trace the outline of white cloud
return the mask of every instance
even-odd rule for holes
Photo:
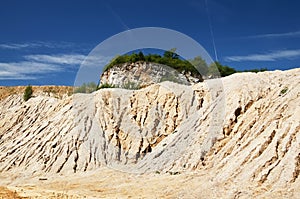
[[[75,72],[81,64],[85,67],[97,67],[105,65],[112,58],[101,56],[87,56],[81,53],[73,54],[65,54],[34,54],[22,56],[22,60],[15,62],[0,62],[0,80],[17,79],[21,80],[34,79],[40,78],[45,76],[50,73],[65,72],[69,71]],[[35,49],[40,50],[40,48],[57,49],[64,49],[64,51],[71,48],[74,53],[74,49],[79,48],[77,49],[81,50],[76,52],[91,51],[88,48],[88,44],[78,44],[67,42],[48,42],[34,41],[36,42],[12,43],[0,43],[0,50],[21,50],[28,49],[30,50]]]
[[[77,66],[79,66],[84,59],[86,55],[27,55],[29,56],[24,56],[25,60],[18,62],[0,63],[0,79],[4,80],[11,79],[35,79],[40,77],[49,73],[53,73],[57,72],[66,71]]]
[[[111,61],[113,57],[112,56],[108,56],[96,55],[98,56],[92,55],[87,56],[86,58],[82,64],[83,67],[96,67],[103,66],[103,67]]]
[[[85,55],[77,54],[63,54],[61,55],[31,55],[25,56],[25,59],[32,61],[46,63],[58,64],[73,65],[79,65],[83,62],[86,57]]]
[[[259,35],[250,36],[247,38],[278,38],[283,37],[281,38],[296,37],[300,37],[300,31],[296,31],[294,32],[278,33],[265,34]]]
[[[37,77],[29,75],[25,75],[16,73],[6,72],[7,71],[3,72],[0,72],[0,80],[30,80],[37,79]]]
[[[40,77],[49,73],[53,73],[57,72],[68,71],[76,69],[82,64],[85,67],[92,67],[96,69],[100,66],[104,66],[112,57],[97,56],[97,57],[82,55],[84,54],[68,54],[50,55],[46,55],[40,54],[38,55],[28,55],[23,57],[24,59],[23,61],[17,62],[0,63],[0,80],[15,79],[35,79]],[[99,71],[100,76],[101,71]]]
[[[29,47],[29,45],[27,44],[0,44],[0,48],[5,49],[19,49]]]
[[[276,61],[282,59],[292,59],[300,57],[300,49],[296,49],[298,50],[287,50],[275,51],[270,53],[260,54],[254,54],[242,56],[231,56],[225,57],[225,60],[228,61],[236,62],[247,61]]]
[[[100,56],[88,56],[80,54],[62,54],[58,55],[32,55],[24,56],[25,59],[36,62],[47,63],[51,64],[68,65],[72,66],[76,65],[80,65],[83,64],[86,68],[87,66],[91,67],[108,64],[107,63],[113,58],[111,57],[107,57],[99,55]]]
[[[44,42],[38,41],[36,42],[18,43],[1,43],[0,45],[0,49],[13,50],[18,50],[28,48],[43,48],[41,47],[48,48],[69,48],[74,46],[74,44],[73,43],[63,42]]]
[[[35,79],[38,77],[35,75],[38,75],[56,72],[62,71],[62,68],[55,65],[41,63],[26,61],[21,61],[23,62],[2,63],[0,63],[0,79]]]
[[[0,76],[1,78],[0,79],[13,79],[19,76],[20,76],[20,75],[12,71],[0,71]]]

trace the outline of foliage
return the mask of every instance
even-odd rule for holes
[[[208,67],[206,61],[199,56],[197,56],[193,59],[189,60],[192,65],[198,69],[203,76],[206,76],[208,72]]]
[[[286,87],[280,91],[280,94],[283,95],[288,91],[288,87]]]
[[[80,86],[75,88],[74,93],[91,93],[97,90],[97,86],[95,82],[90,82],[88,83],[84,83]]]
[[[231,67],[224,65],[217,61],[208,66],[206,62],[202,57],[198,56],[192,59],[188,60],[182,60],[176,52],[176,48],[172,49],[164,52],[162,56],[158,54],[149,54],[145,55],[141,52],[137,53],[127,54],[120,56],[116,56],[109,64],[104,67],[104,71],[105,71],[115,66],[126,63],[133,63],[137,62],[142,61],[157,63],[169,66],[175,69],[179,72],[190,72],[192,76],[202,79],[202,75],[212,78],[216,78],[220,76],[223,77],[230,75],[237,72],[258,72],[267,71],[267,68],[253,69],[241,71],[238,71]]]
[[[112,84],[106,83],[102,84],[97,88],[97,90],[107,88],[114,88],[116,87]]]
[[[219,62],[215,61],[217,62],[212,63],[207,69],[207,73],[206,75],[210,78],[224,77],[232,74],[238,72],[235,69],[225,65],[223,65]]]
[[[254,73],[260,72],[267,71],[267,68],[253,69],[241,71],[238,71],[231,67],[224,65],[223,65],[219,62],[215,62],[209,66],[208,69],[207,74],[208,76],[217,77],[218,75],[218,74],[222,77],[228,76],[235,73],[240,72],[256,72]]]
[[[267,71],[267,68],[262,68],[258,69],[255,69],[245,70],[241,72],[253,72],[257,73],[258,72],[262,72]]]
[[[171,50],[167,51],[164,52],[164,56],[165,58],[174,59],[179,59],[179,55],[175,53],[176,49],[177,48],[172,48]]]
[[[176,49],[172,49],[169,51],[165,51],[165,52],[163,56],[156,54],[151,54],[145,55],[141,52],[137,53],[133,53],[129,55],[127,54],[120,56],[118,56],[112,60],[109,64],[104,67],[104,71],[108,70],[114,66],[119,65],[125,63],[135,63],[141,61],[152,62],[161,64],[169,66],[175,69],[179,72],[191,72],[191,75],[201,77],[200,73],[198,71],[189,61],[180,59],[178,54],[174,53]]]
[[[223,77],[228,76],[237,72],[235,69],[228,66],[221,65],[219,62],[215,62],[215,66],[216,66],[222,78]]]
[[[25,89],[23,97],[24,101],[28,101],[32,96],[33,92],[32,87],[31,85],[28,85]]]

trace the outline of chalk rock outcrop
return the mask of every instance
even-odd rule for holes
[[[175,69],[171,67],[164,65],[156,63],[146,62],[141,61],[134,63],[126,63],[117,65],[107,70],[101,75],[100,80],[100,86],[104,84],[108,84],[113,85],[117,87],[131,89],[142,88],[148,86],[152,84],[159,83],[165,81],[170,81],[186,85],[194,84],[198,82],[203,81],[201,75],[199,75],[196,77],[192,76],[190,72],[186,72],[180,73]]]

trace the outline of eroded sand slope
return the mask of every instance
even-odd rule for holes
[[[300,148],[300,69],[280,71],[257,73],[243,73],[216,80],[211,80],[191,86],[187,86],[166,82],[135,91],[119,89],[103,89],[92,94],[78,94],[60,99],[43,95],[39,95],[24,103],[21,95],[11,95],[1,101],[0,119],[0,168],[3,184],[26,195],[23,188],[23,192],[16,188],[30,182],[38,194],[51,194],[48,190],[59,191],[61,187],[50,186],[53,184],[66,183],[67,194],[80,197],[86,196],[105,197],[122,196],[151,197],[151,193],[158,197],[191,197],[201,196],[226,198],[255,196],[279,197],[285,196],[299,198]],[[41,176],[46,176],[47,180],[38,186]],[[94,192],[97,188],[102,192]],[[99,178],[106,178],[100,182]]]

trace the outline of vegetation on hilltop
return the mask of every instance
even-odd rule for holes
[[[161,64],[166,65],[175,69],[179,72],[191,72],[192,76],[201,78],[201,75],[197,69],[187,60],[180,59],[179,55],[174,51],[177,49],[172,49],[169,51],[165,51],[162,57],[160,54],[151,54],[145,55],[141,52],[137,53],[127,54],[120,56],[118,56],[112,60],[109,64],[105,66],[104,71],[105,71],[115,66],[126,63],[135,63],[141,61],[157,63]]]
[[[181,73],[190,73],[191,76],[199,78],[200,80],[204,79],[201,77],[210,78],[224,77],[234,73],[241,72],[255,72],[266,71],[266,68],[249,70],[243,71],[238,71],[231,67],[223,65],[219,62],[215,62],[209,65],[206,62],[202,57],[198,56],[190,60],[183,60],[176,52],[175,48],[168,51],[164,51],[163,55],[155,54],[150,54],[144,55],[143,52],[134,52],[130,54],[126,54],[116,57],[110,61],[110,63],[105,66],[103,71],[107,71],[113,67],[117,67],[125,63],[148,62],[156,63],[168,66],[175,69]],[[91,93],[99,89],[108,88],[114,88],[119,86],[117,85],[112,85],[108,83],[98,86],[93,82],[88,82],[90,83],[85,83],[80,86],[75,88],[74,93]],[[134,85],[130,82],[125,85],[125,89],[138,89],[141,87],[138,85]]]
[[[190,72],[192,76],[197,77],[201,80],[202,76],[209,78],[215,78],[220,76],[223,77],[230,75],[237,72],[255,72],[266,71],[266,68],[248,70],[242,71],[238,71],[231,67],[223,65],[219,62],[215,62],[209,65],[206,62],[202,57],[198,56],[190,60],[185,60],[181,59],[179,55],[175,53],[176,49],[175,48],[168,51],[165,51],[162,56],[158,54],[152,54],[144,55],[143,52],[128,54],[118,56],[111,60],[111,62],[104,67],[104,72],[111,68],[125,63],[134,63],[142,61],[149,62],[157,63],[161,64],[166,65],[175,69],[179,72]]]
[[[84,83],[80,86],[79,87],[75,87],[74,92],[75,93],[91,93],[97,90],[98,89],[98,85],[94,82],[90,82],[88,83]]]
[[[32,87],[31,85],[28,85],[25,89],[23,97],[24,101],[28,101],[32,96],[33,92]]]

